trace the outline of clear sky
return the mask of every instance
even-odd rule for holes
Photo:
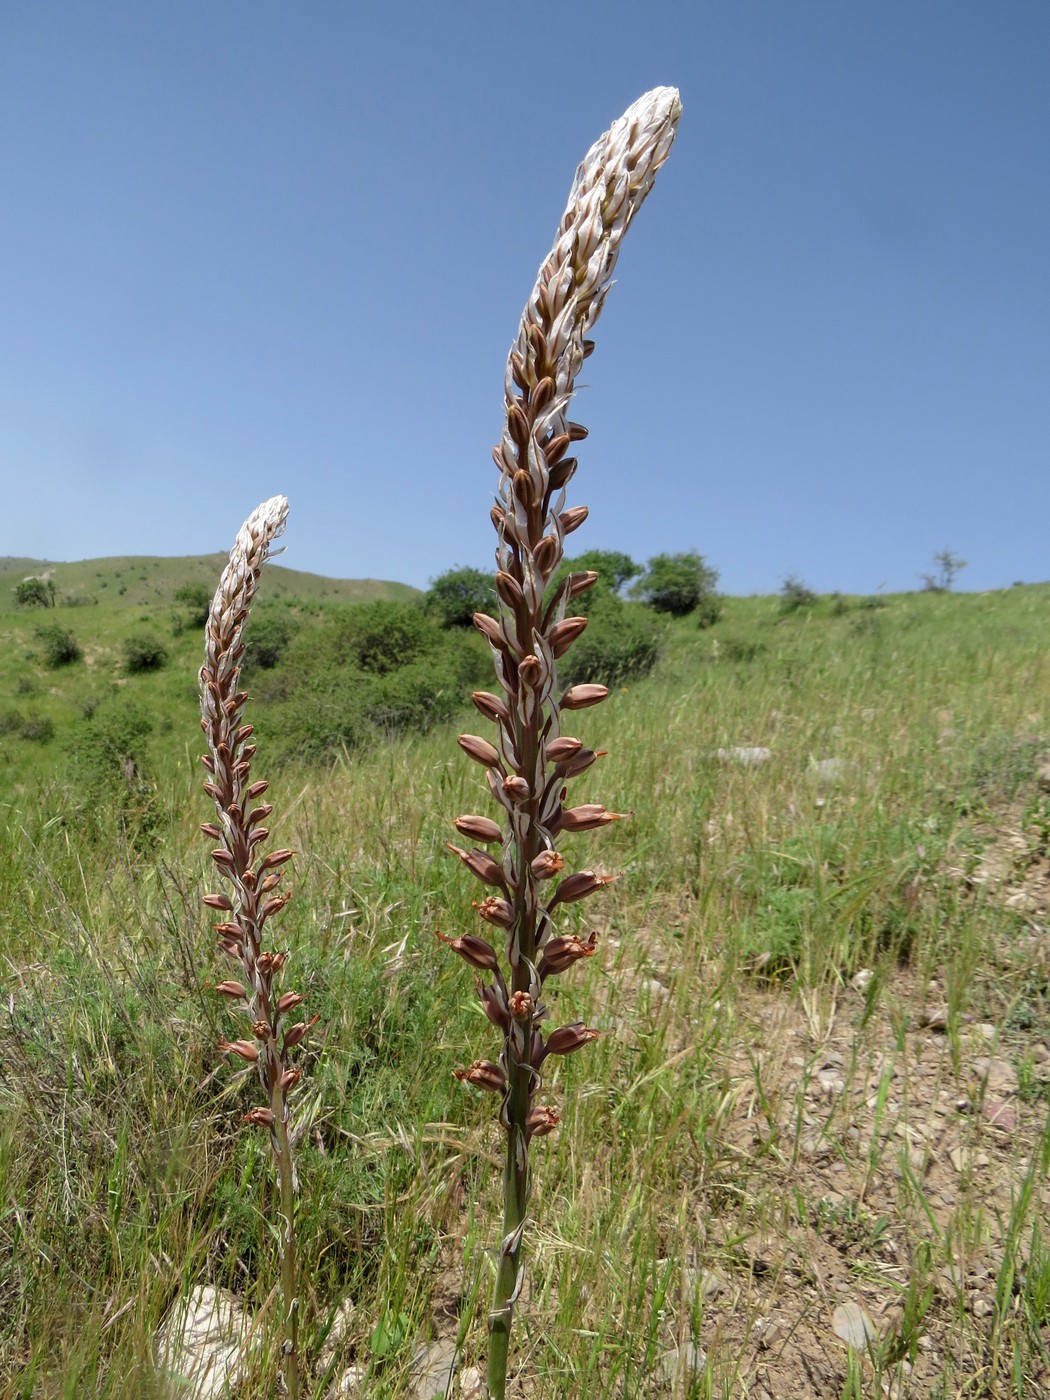
[[[649,555],[696,548],[720,571],[726,592],[774,591],[790,571],[821,592],[911,588],[946,545],[971,562],[959,585],[982,589],[1050,578],[1050,7],[1046,0],[691,0],[638,3],[357,0],[181,0],[181,4],[9,0],[0,10],[0,554],[68,560],[115,554],[192,554],[227,548],[247,511],[276,491],[292,500],[285,564],[334,576],[392,578],[419,585],[457,562],[488,567],[494,542],[489,519],[506,352],[583,152],[631,101],[656,84],[680,87],[684,109],[677,145],[626,240],[574,413],[591,431],[570,496],[593,513],[572,544]]]

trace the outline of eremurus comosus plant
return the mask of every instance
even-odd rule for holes
[[[500,1096],[500,1121],[506,1134],[503,1230],[489,1330],[488,1383],[492,1400],[505,1395],[511,1322],[523,1275],[522,1246],[530,1195],[529,1152],[531,1140],[554,1130],[559,1114],[538,1100],[546,1056],[572,1053],[599,1034],[580,1022],[547,1031],[544,983],[596,949],[594,933],[585,939],[559,928],[562,909],[598,891],[613,878],[584,868],[567,874],[557,844],[562,833],[594,830],[618,818],[599,803],[568,805],[567,782],[589,769],[598,754],[562,731],[563,714],[599,703],[608,693],[600,683],[559,688],[557,663],[586,627],[586,618],[569,614],[569,605],[598,579],[593,572],[572,573],[556,584],[566,536],[583,524],[588,508],[566,505],[565,490],[578,465],[570,450],[587,432],[567,417],[577,374],[594,345],[588,337],[607,295],[620,243],[670,150],[681,109],[677,90],[659,87],[641,98],[591,147],[577,172],[554,246],[542,265],[509,357],[505,381],[506,419],[501,441],[493,451],[500,478],[491,517],[496,533],[498,616],[476,615],[473,622],[489,643],[500,693],[475,692],[474,706],[495,725],[495,740],[464,734],[458,741],[468,756],[483,765],[501,820],[470,814],[455,819],[460,834],[481,844],[469,850],[450,847],[490,892],[477,906],[481,918],[505,935],[502,950],[475,934],[444,940],[480,974],[477,985],[483,1010],[504,1038],[497,1062],[478,1059],[456,1077]]]
[[[216,928],[220,947],[239,967],[241,979],[220,981],[214,989],[241,1009],[245,1018],[245,1035],[220,1042],[220,1051],[255,1066],[267,1101],[246,1113],[245,1120],[268,1131],[279,1182],[280,1240],[284,1330],[282,1375],[284,1392],[294,1400],[299,1396],[298,1317],[295,1240],[295,1201],[297,1190],[289,1097],[301,1074],[292,1064],[290,1052],[303,1041],[313,1021],[288,1019],[305,1000],[296,990],[279,991],[277,983],[287,955],[264,946],[264,928],[286,905],[289,894],[276,891],[293,851],[279,848],[263,853],[270,834],[265,824],[273,806],[262,800],[269,783],[250,779],[255,751],[251,725],[243,723],[247,695],[240,687],[243,635],[264,565],[284,527],[289,504],[281,495],[261,504],[242,526],[213,599],[206,627],[204,664],[200,673],[201,720],[209,751],[202,760],[210,775],[204,786],[214,803],[217,821],[202,824],[202,831],[216,843],[211,854],[225,888],[205,897],[205,904],[223,916]]]

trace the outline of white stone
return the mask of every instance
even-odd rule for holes
[[[170,1394],[180,1400],[220,1400],[240,1385],[244,1377],[250,1323],[237,1297],[228,1290],[206,1285],[194,1289],[187,1297],[177,1300],[162,1322],[155,1339],[154,1352],[157,1369],[168,1382]]]

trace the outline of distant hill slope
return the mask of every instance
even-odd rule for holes
[[[105,558],[66,563],[24,558],[0,557],[0,612],[13,607],[12,589],[26,577],[43,577],[54,582],[58,603],[89,601],[120,607],[141,607],[171,602],[176,590],[186,584],[203,584],[214,590],[228,556],[217,552],[211,555],[178,557],[131,556]],[[421,596],[420,590],[399,582],[366,579],[340,580],[272,565],[266,571],[263,593],[270,598],[294,597],[304,600],[363,602],[379,599],[407,599]]]

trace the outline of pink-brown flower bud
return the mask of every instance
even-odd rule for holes
[[[605,699],[609,693],[607,687],[599,684],[580,684],[570,687],[565,693],[561,702],[561,708],[571,710],[582,709],[599,703]]]
[[[594,586],[599,577],[597,571],[581,571],[571,574],[568,581],[567,596],[570,599],[580,596]]]
[[[588,618],[580,616],[566,618],[556,624],[550,631],[548,639],[553,654],[556,659],[561,657],[582,633],[588,624]]]
[[[582,832],[592,830],[623,818],[624,814],[610,812],[600,804],[584,804],[579,806],[562,810],[559,825],[560,829],[566,832]]]
[[[525,1127],[528,1138],[544,1136],[552,1132],[557,1126],[560,1121],[560,1116],[557,1111],[548,1106],[538,1106],[529,1110],[526,1118]]]
[[[584,747],[579,753],[565,763],[562,768],[563,776],[567,779],[577,776],[591,766],[597,758],[606,756],[607,751],[594,751]]]
[[[261,795],[269,788],[269,781],[264,779],[253,783],[246,789],[246,796],[251,802]]]
[[[458,856],[472,873],[482,882],[503,889],[506,893],[506,881],[501,865],[485,852],[476,848],[468,852],[451,843],[447,843],[448,849]]]
[[[254,1107],[243,1115],[243,1121],[259,1126],[273,1127],[276,1120],[272,1111],[262,1107]]]
[[[502,787],[513,802],[522,802],[528,799],[531,792],[528,782],[523,778],[514,774],[506,776],[502,781]]]
[[[202,902],[208,907],[227,912],[232,911],[234,906],[232,900],[226,895],[219,893],[210,893],[203,896]]]
[[[260,926],[285,907],[292,896],[288,893],[272,896],[266,900],[259,912],[258,921]]]
[[[573,532],[583,524],[589,514],[589,508],[581,505],[570,508],[560,514],[559,519],[564,534],[567,535]]]
[[[257,1039],[261,1041],[266,1041],[270,1038],[271,1032],[271,1024],[266,1020],[260,1018],[252,1022],[252,1030]]]
[[[549,577],[556,567],[559,561],[561,553],[559,543],[554,536],[547,535],[540,540],[533,554],[533,558],[535,566],[545,580]],[[552,484],[555,473],[561,471],[565,464],[563,463],[552,470],[551,476]]]
[[[518,664],[518,676],[521,683],[530,688],[534,688],[542,678],[543,670],[541,663],[535,655],[530,653],[523,657]]]
[[[501,1093],[505,1091],[506,1081],[502,1069],[497,1065],[489,1061],[479,1059],[474,1061],[468,1069],[458,1065],[453,1072],[457,1080],[467,1082],[484,1091]]]
[[[230,980],[225,980],[213,986],[214,991],[226,997],[243,999],[246,995],[245,989],[241,983],[232,979]]]
[[[300,1043],[319,1018],[315,1015],[310,1021],[297,1023],[292,1026],[286,1031],[283,1041],[283,1051],[287,1051]]]
[[[457,741],[464,752],[477,762],[487,767],[500,767],[499,754],[495,747],[488,741],[478,736],[470,735],[459,735]]]
[[[528,992],[519,990],[513,993],[508,1000],[508,1010],[512,1019],[518,1021],[524,1021],[533,1015],[535,1007],[532,997]]]
[[[476,612],[473,616],[473,625],[493,646],[500,650],[507,651],[507,643],[501,632],[498,622],[493,618],[481,612]]]
[[[588,896],[608,884],[615,882],[618,877],[614,875],[600,875],[591,870],[585,870],[574,873],[562,881],[548,907],[552,908],[559,904],[565,904],[575,902]]]
[[[221,829],[216,823],[200,823],[200,829],[203,834],[214,840],[219,840],[223,837]]]
[[[490,971],[497,971],[499,966],[496,952],[488,942],[473,935],[465,935],[450,939],[439,930],[435,930],[435,936],[450,947],[471,966],[479,970]]]
[[[509,608],[515,608],[521,605],[524,600],[521,586],[512,575],[500,569],[495,575],[495,585],[500,598]]]
[[[509,1025],[509,1016],[504,996],[498,987],[483,983],[479,980],[476,984],[477,993],[487,1018],[499,1029],[505,1033]]]
[[[565,487],[574,475],[578,465],[578,459],[574,457],[563,457],[556,465],[551,468],[549,478],[549,485],[552,490],[557,491]]]
[[[495,722],[509,723],[510,715],[507,705],[502,699],[488,692],[478,690],[472,693],[472,701],[481,714]]]
[[[468,814],[456,818],[454,824],[457,830],[464,836],[484,842],[492,843],[501,841],[503,833],[497,823],[491,819],[480,815]]]
[[[267,854],[259,865],[257,873],[267,871],[284,864],[296,854],[292,849],[278,849]]]
[[[531,863],[531,870],[537,879],[544,880],[548,879],[559,873],[564,867],[564,858],[555,850],[550,849],[540,852]]]
[[[548,975],[561,973],[573,963],[581,958],[593,956],[596,950],[597,934],[592,931],[587,942],[575,935],[567,935],[550,938],[543,948],[538,968],[539,975],[542,981]]]
[[[511,905],[504,899],[493,896],[489,896],[479,902],[474,902],[473,906],[481,917],[487,922],[502,928],[510,928],[514,921],[514,914]]]
[[[277,1003],[276,1010],[278,1015],[282,1015],[300,1005],[305,1001],[305,996],[295,991],[290,991],[282,994]]]
[[[285,1070],[281,1077],[281,1086],[284,1091],[290,1090],[298,1082],[302,1075],[302,1071],[298,1068]]]
[[[569,447],[571,439],[567,433],[563,433],[551,438],[544,446],[544,453],[549,467],[552,467],[560,461]]]
[[[550,1054],[567,1055],[598,1038],[601,1032],[596,1029],[586,1027],[583,1022],[577,1022],[556,1029],[548,1036],[544,1048],[544,1056]]]
[[[232,1053],[249,1062],[257,1060],[259,1052],[258,1047],[252,1042],[243,1039],[239,1039],[231,1042],[221,1040],[218,1047],[221,1053],[226,1054]]]
[[[573,757],[580,752],[583,747],[582,741],[578,738],[567,736],[562,736],[546,744],[545,753],[547,760],[554,763],[561,763]]]

